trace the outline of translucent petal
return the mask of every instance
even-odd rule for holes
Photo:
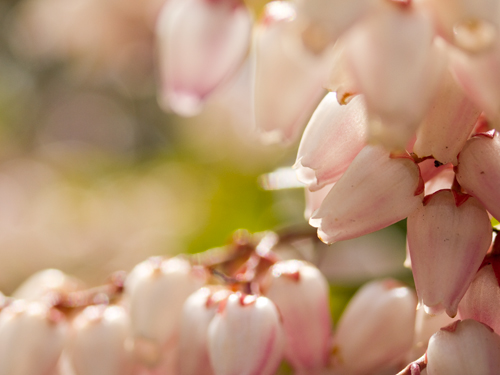
[[[400,5],[396,2],[388,2],[350,31],[346,38],[348,59],[357,86],[364,95],[369,113],[369,136],[371,140],[379,142],[390,150],[403,150],[413,135],[424,115],[433,96],[443,68],[442,54],[443,50],[433,43],[434,31],[431,20],[422,12],[413,7]]]
[[[333,187],[325,199],[322,205],[310,220],[310,224],[318,228],[318,234],[323,241],[328,243],[357,237],[383,228],[405,218],[415,210],[421,203],[423,196],[423,184],[418,167],[410,157],[391,158],[388,152],[377,146],[366,146],[356,157],[342,177]]]
[[[481,268],[477,273],[459,306],[459,313],[462,319],[474,319],[487,325],[494,329],[496,333],[500,332],[500,316],[498,312],[500,308],[500,287],[492,266],[493,265],[489,264]]]
[[[314,55],[305,50],[301,43],[295,40],[293,21],[296,13],[290,3],[284,2],[271,2],[266,7],[266,13],[261,23],[256,30],[253,50],[255,61],[255,85],[254,89],[255,107],[255,119],[257,128],[263,135],[263,139],[268,142],[285,142],[294,140],[301,132],[307,120],[325,93],[323,85],[328,73],[331,59],[330,54]]]
[[[429,110],[423,122],[420,126],[417,133],[417,138],[412,151],[420,157],[431,156],[443,164],[450,163],[457,164],[457,156],[465,144],[471,133],[482,111],[468,98],[449,73],[446,73],[437,95],[433,101]]]
[[[490,222],[486,211],[480,203],[474,198],[466,195],[456,194],[449,190],[442,190],[425,198],[424,204],[408,217],[407,225],[408,244],[410,252],[412,268],[418,297],[429,313],[436,314],[445,310],[450,317],[454,317],[457,312],[458,305],[475,275],[491,243],[492,233]]]
[[[308,124],[301,140],[295,165],[298,179],[308,185],[310,190],[317,190],[328,184],[338,181],[352,161],[365,145],[366,112],[363,100],[360,96],[354,98],[349,104],[340,106],[335,93],[328,93],[317,108]]]
[[[234,0],[207,1],[203,0],[183,0],[172,3],[167,2],[159,19],[157,30],[159,45],[160,68],[162,84],[160,94],[163,105],[179,114],[189,116],[199,112],[204,101],[219,85],[230,77],[242,63],[247,53],[250,43],[252,20],[250,13],[241,1]]]
[[[467,142],[459,156],[459,161],[456,174],[459,183],[468,193],[476,197],[496,219],[500,219],[500,201],[498,195],[500,184],[500,134],[497,132],[487,135],[481,135],[473,137]]]

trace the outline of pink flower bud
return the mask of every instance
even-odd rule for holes
[[[488,327],[483,324],[471,319],[461,321],[457,321],[439,331],[430,339],[427,354],[427,375],[434,375],[450,374],[459,375],[465,375],[476,374],[493,375],[497,374],[500,367],[500,337],[496,334]]]
[[[208,328],[210,323],[215,315],[221,301],[228,297],[231,292],[224,289],[212,289],[205,287],[195,292],[188,298],[184,304],[181,322],[179,344],[179,375],[212,375],[213,373],[208,353]]]
[[[442,51],[433,44],[434,31],[431,20],[422,12],[412,6],[393,1],[384,3],[377,11],[372,13],[352,29],[346,37],[347,52],[356,85],[364,95],[369,113],[369,138],[380,143],[390,150],[403,150],[423,118],[433,96],[443,69]]]
[[[498,16],[500,9],[496,0],[462,0],[458,1],[450,0],[422,0],[417,4],[426,8],[432,15],[437,25],[439,33],[443,37],[449,42],[471,53],[482,52],[490,48],[498,34],[497,29],[500,25],[498,20]]]
[[[399,361],[412,346],[415,317],[416,299],[413,291],[392,279],[369,282],[359,290],[349,303],[339,322],[333,354],[339,366],[346,370],[341,372],[353,375],[373,374]]]
[[[427,114],[417,133],[417,138],[412,151],[420,157],[431,156],[443,164],[450,163],[457,164],[457,156],[465,144],[474,127],[476,122],[482,112],[468,98],[452,77],[450,73],[446,73],[443,81],[436,97],[432,102],[430,110]]]
[[[423,182],[420,176],[419,168],[409,156],[399,157],[391,157],[388,153],[378,146],[366,146],[356,157],[342,177],[333,187],[318,210],[310,220],[310,224],[318,228],[318,234],[323,241],[329,243],[354,238],[383,228],[405,218],[415,210],[421,203],[423,196]]]
[[[296,260],[289,260],[276,263],[269,271],[269,285],[265,294],[277,305],[282,317],[284,330],[287,340],[285,352],[285,356],[295,369],[307,370],[303,373],[313,374],[327,365],[331,340],[331,320],[329,308],[329,290],[327,280],[316,267],[304,262]]]
[[[169,0],[165,5],[164,10],[159,18],[157,33],[159,41],[160,69],[162,76],[161,101],[164,107],[169,108],[179,114],[189,116],[199,112],[204,101],[219,85],[230,77],[242,63],[247,53],[250,43],[252,19],[248,10],[240,0],[177,0],[171,5]]]
[[[160,360],[162,347],[176,335],[181,316],[182,306],[189,295],[198,289],[205,283],[206,275],[204,271],[192,267],[187,260],[180,258],[173,258],[166,260],[159,258],[151,258],[135,266],[126,281],[125,290],[129,297],[132,334],[135,340],[133,349],[136,355],[144,362],[155,364]]]
[[[295,165],[298,179],[306,184],[312,191],[317,190],[328,184],[338,181],[352,161],[365,145],[366,111],[362,97],[356,97],[346,105],[338,105],[336,93],[328,93],[322,101],[311,118],[302,137]]]
[[[348,1],[338,0],[296,0],[299,19],[303,22],[309,27],[314,26],[322,31],[321,36],[331,42],[335,42],[338,36],[351,26],[360,18],[370,10],[375,2],[371,0],[352,0]]]
[[[45,375],[54,370],[63,348],[67,327],[64,317],[62,313],[39,302],[29,302],[18,300],[0,312],[0,375]]]
[[[491,327],[496,333],[500,332],[500,302],[500,286],[492,264],[486,264],[478,271],[470,286],[462,300],[459,306],[459,314],[462,319],[474,319]],[[498,261],[493,261],[497,263],[496,267],[498,267]]]
[[[12,297],[20,299],[33,300],[43,297],[49,293],[59,292],[62,293],[67,293],[75,291],[82,287],[83,283],[73,277],[67,275],[61,271],[56,269],[47,269],[35,273],[27,279],[13,292]]]
[[[209,325],[208,334],[208,350],[214,373],[218,375],[273,375],[277,369],[282,359],[284,347],[284,340],[279,313],[272,301],[265,297],[250,296],[239,293],[235,293],[228,297],[227,302],[221,305],[217,314]]]
[[[498,120],[500,113],[500,41],[496,37],[497,41],[490,49],[479,54],[470,55],[458,50],[450,48],[450,68],[457,80],[471,100],[480,108],[484,110],[489,117]]]
[[[78,315],[73,322],[71,339],[69,345],[69,354],[73,367],[78,375],[126,375],[131,373],[131,364],[128,352],[126,352],[124,344],[129,332],[129,320],[128,315],[122,306],[89,306]]]
[[[413,213],[408,218],[408,243],[410,252],[412,269],[418,296],[428,313],[436,314],[445,310],[451,318],[456,315],[459,302],[465,293],[490,246],[492,235],[491,225],[487,213],[480,203],[473,197],[446,190],[442,190],[425,198],[423,204]]]
[[[255,119],[257,129],[263,133],[264,140],[270,142],[284,142],[294,140],[301,132],[307,120],[325,92],[322,85],[326,79],[331,60],[329,54],[314,55],[305,50],[299,41],[295,40],[293,21],[295,17],[295,11],[290,3],[282,1],[275,1],[267,4],[262,21],[256,30],[254,47],[255,67],[255,82],[254,93]]]
[[[500,133],[496,132],[484,133],[474,137],[467,142],[459,156],[459,161],[456,174],[459,183],[467,192],[477,198],[495,218],[500,219],[500,201],[498,195],[500,184]]]

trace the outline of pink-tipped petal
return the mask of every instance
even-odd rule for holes
[[[286,142],[293,141],[302,131],[308,119],[324,94],[323,84],[327,76],[331,58],[327,53],[320,55],[314,55],[305,50],[299,41],[295,40],[294,28],[295,10],[289,2],[275,1],[267,4],[262,22],[257,26],[253,50],[255,61],[255,81],[254,92],[255,120],[257,129],[261,132],[264,140],[268,142]]]
[[[411,348],[415,321],[416,296],[412,290],[393,280],[392,279],[371,282],[362,287],[350,301],[339,322],[333,354],[340,366],[345,370],[340,373],[353,375],[374,374],[397,361]]]
[[[329,243],[354,238],[383,228],[405,218],[420,206],[423,196],[423,184],[418,167],[410,157],[400,157],[392,158],[389,153],[378,146],[366,146],[356,157],[342,177],[333,187],[318,210],[310,220],[310,224],[318,228],[318,235],[325,242]]]
[[[481,114],[481,110],[468,98],[452,77],[450,73],[446,73],[436,97],[432,102],[431,107],[417,133],[417,139],[413,148],[413,152],[420,157],[424,157],[431,156],[443,164],[450,163],[457,165],[457,156],[465,144],[471,133],[477,120]]]
[[[467,142],[459,156],[459,161],[456,174],[459,183],[467,192],[477,198],[496,219],[500,219],[500,201],[499,197],[500,181],[500,134],[496,132],[485,135],[479,135],[472,138]]]
[[[160,68],[162,84],[160,95],[163,106],[181,115],[190,116],[197,114],[208,96],[222,83],[226,81],[237,69],[242,63],[247,53],[250,43],[252,19],[248,10],[240,0],[184,0],[180,1],[167,2],[159,19],[157,30],[159,45]]]
[[[310,190],[315,191],[326,185],[338,181],[353,160],[365,145],[366,111],[362,97],[358,96],[346,105],[340,105],[337,101],[336,93],[331,93],[326,95],[312,116],[303,135],[299,148],[295,166],[298,179],[307,184]]]
[[[471,319],[456,322],[449,326],[442,329],[438,332],[430,339],[427,354],[427,375],[441,375],[445,374],[462,375],[468,375],[472,374],[483,375],[497,375],[500,367],[500,337],[496,334],[488,327],[483,324]]]
[[[329,308],[329,298],[328,283],[326,279],[317,268],[307,263],[296,260],[289,260],[276,263],[268,272],[269,284],[265,295],[275,303],[281,314],[285,334],[287,338],[285,356],[295,369],[307,370],[306,373],[314,374],[327,366],[331,339],[331,320]]]
[[[346,35],[347,51],[356,85],[364,95],[369,113],[369,137],[372,141],[380,143],[390,150],[401,150],[405,148],[424,116],[436,89],[443,67],[442,55],[443,51],[433,43],[434,31],[431,20],[425,14],[414,7],[393,2],[387,2],[384,6],[369,16]]]
[[[274,375],[282,359],[284,347],[284,337],[278,311],[273,302],[265,297],[246,296],[239,293],[235,293],[228,297],[227,301],[210,323],[208,330],[208,351],[215,375]]]
[[[498,280],[491,264],[487,264],[479,270],[466,293],[459,306],[459,313],[462,319],[474,319],[488,325],[498,334],[500,331],[500,316],[498,312],[500,311],[500,288]]]
[[[412,214],[408,218],[408,242],[411,258],[412,270],[419,299],[429,313],[436,314],[445,310],[450,317],[454,317],[457,312],[458,305],[475,275],[491,243],[492,233],[490,222],[486,211],[480,203],[473,197],[452,192],[451,190],[442,190],[425,198],[424,203]]]

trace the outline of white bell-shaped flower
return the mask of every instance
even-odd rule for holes
[[[208,344],[209,354],[215,375],[252,375],[256,374],[263,375],[274,375],[282,359],[285,341],[280,318],[277,308],[269,298],[234,293],[227,298],[226,302],[221,305],[217,314],[209,325],[208,334]]]
[[[329,306],[329,290],[327,280],[316,267],[303,261],[295,260],[289,260],[276,263],[269,270],[265,295],[275,303],[281,314],[284,330],[287,340],[285,352],[285,356],[295,369],[312,375],[322,371],[328,363],[329,352],[331,343],[331,320]]]

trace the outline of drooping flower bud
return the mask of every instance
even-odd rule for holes
[[[421,203],[423,196],[423,182],[420,176],[419,168],[409,156],[393,157],[379,146],[366,146],[356,157],[342,177],[333,187],[325,199],[322,205],[310,220],[310,224],[318,228],[318,234],[323,241],[329,243],[354,238],[383,228],[405,218],[415,210]]]
[[[179,349],[179,362],[178,367],[179,375],[212,375],[213,373],[208,353],[208,328],[210,323],[215,315],[219,305],[231,292],[225,289],[213,289],[203,287],[191,295],[184,304],[180,328]]]
[[[285,356],[295,369],[311,375],[321,370],[326,366],[331,342],[331,321],[329,307],[329,296],[327,280],[316,267],[304,262],[296,260],[289,260],[276,263],[269,271],[265,295],[275,303],[281,314],[285,334],[287,339],[285,352]]]
[[[496,131],[481,134],[472,138],[467,142],[459,156],[459,161],[456,174],[459,183],[467,192],[478,199],[495,218],[500,219],[500,201],[498,195],[500,184],[500,134]]]
[[[27,302],[23,300],[18,300],[0,312],[0,375],[45,375],[54,370],[63,348],[67,329],[67,325],[61,312],[39,302]]]
[[[463,298],[459,306],[459,314],[462,319],[474,319],[488,325],[498,334],[500,331],[500,316],[498,312],[500,308],[500,286],[492,264],[485,265],[478,271],[469,288]],[[499,267],[498,260],[493,260],[496,264],[495,267]]]
[[[416,297],[413,291],[394,280],[388,279],[368,283],[359,290],[349,303],[338,324],[333,354],[339,368],[345,370],[338,372],[353,375],[372,374],[401,360],[411,347],[412,343],[415,318]]]
[[[417,138],[412,151],[421,158],[431,156],[442,164],[451,163],[457,165],[457,156],[465,144],[474,127],[476,122],[482,112],[465,94],[452,77],[450,73],[447,72],[426,116],[417,133]]]
[[[126,375],[131,373],[131,363],[129,354],[125,349],[125,341],[129,332],[129,320],[128,315],[122,306],[109,306],[107,307],[98,305],[85,308],[75,319],[72,324],[72,332],[71,339],[69,343],[69,356],[73,367],[77,375]]]
[[[206,277],[205,271],[191,266],[187,260],[177,257],[172,259],[151,258],[137,265],[128,276],[125,286],[125,290],[129,298],[132,335],[134,339],[134,353],[142,362],[154,364],[161,360],[162,347],[176,335],[180,320],[183,304],[190,294],[197,290],[205,283]]]
[[[471,319],[455,322],[448,326],[443,328],[430,339],[427,354],[427,375],[434,375],[450,374],[459,375],[468,375],[472,374],[491,375],[496,375],[500,366],[500,356],[497,355],[500,351],[500,337],[496,334],[488,326]]]
[[[349,104],[341,106],[337,101],[336,93],[329,93],[324,98],[312,116],[301,139],[296,162],[294,167],[297,168],[297,176],[299,180],[307,184],[310,190],[317,190],[328,184],[338,181],[352,161],[366,144],[366,112],[362,96],[355,97]]]
[[[483,52],[490,48],[498,36],[498,28],[500,25],[498,18],[500,8],[496,0],[462,0],[458,1],[446,0],[421,0],[418,4],[419,6],[423,5],[432,15],[436,24],[439,34],[449,42],[470,53]]]
[[[272,301],[265,297],[259,297],[234,293],[228,297],[227,301],[219,307],[219,311],[210,324],[208,331],[208,351],[215,375],[273,375],[282,359],[284,347],[284,340],[279,313]]]
[[[314,34],[323,39],[325,44],[335,42],[338,37],[364,15],[371,10],[375,2],[371,0],[352,0],[348,1],[336,0],[296,0],[298,17],[302,24],[303,31],[302,38],[306,46],[314,50],[316,49],[310,45],[316,45],[309,38],[314,29]]]
[[[83,283],[59,270],[55,269],[47,269],[35,273],[27,279],[13,292],[12,297],[19,299],[32,300],[38,299],[49,293],[67,293],[75,291],[82,287]]]
[[[301,132],[307,120],[325,93],[323,85],[328,73],[330,57],[327,53],[318,56],[309,53],[295,38],[293,24],[295,17],[295,11],[291,3],[282,1],[274,1],[266,5],[265,13],[256,30],[254,47],[255,69],[254,103],[256,128],[261,132],[265,141],[270,142],[288,142],[294,140]]]
[[[479,108],[483,109],[489,118],[498,121],[500,114],[500,40],[496,37],[496,41],[492,48],[479,54],[470,55],[459,50],[450,48],[450,69],[466,94]]]
[[[408,217],[407,228],[408,243],[411,259],[411,264],[418,296],[428,313],[437,314],[444,310],[451,318],[456,315],[459,302],[465,293],[490,246],[492,234],[490,222],[486,211],[480,203],[473,197],[448,190],[441,190],[425,198],[423,204],[413,213]]]
[[[160,69],[162,81],[160,95],[162,104],[166,109],[170,109],[181,115],[191,116],[199,112],[204,101],[218,86],[232,76],[243,61],[247,53],[250,43],[252,19],[248,10],[241,0],[176,0],[174,4],[167,1],[158,22],[157,33],[159,41]]]
[[[443,68],[442,51],[433,43],[434,31],[431,21],[426,14],[413,7],[396,1],[386,2],[376,11],[367,16],[365,20],[353,28],[346,37],[347,53],[356,86],[365,97],[369,114],[368,131],[369,139],[378,142],[390,150],[404,150],[424,116],[436,89]]]

